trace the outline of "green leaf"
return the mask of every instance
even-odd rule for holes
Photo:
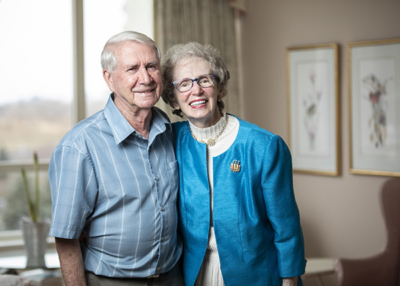
[[[34,164],[35,182],[35,204],[34,208],[35,216],[36,220],[33,221],[37,222],[39,219],[39,208],[40,200],[39,181],[39,166],[37,153],[35,151],[34,156]]]
[[[32,220],[32,221],[36,221],[34,210],[33,202],[32,201],[29,190],[29,186],[26,173],[24,168],[21,168],[21,172],[23,180],[24,186],[24,188],[28,205],[29,213]]]

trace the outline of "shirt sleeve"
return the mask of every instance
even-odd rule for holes
[[[281,277],[294,277],[304,274],[306,262],[304,258],[304,243],[299,213],[294,194],[293,187],[292,165],[290,151],[283,140],[275,134],[270,141],[265,151],[264,163],[262,175],[262,182],[263,192],[268,218],[272,225],[275,232],[275,237],[274,241],[278,256],[278,262],[279,272]]]
[[[52,221],[49,235],[56,237],[70,239],[78,239],[85,225],[87,218],[93,210],[97,194],[97,182],[95,176],[93,167],[87,155],[81,152],[75,147],[60,145],[54,150],[49,167],[49,178],[52,200]]]

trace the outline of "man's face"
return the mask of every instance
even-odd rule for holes
[[[116,45],[114,48],[114,54],[117,60],[117,67],[115,71],[110,74],[107,70],[103,70],[103,75],[110,89],[115,94],[115,103],[120,110],[121,108],[136,111],[143,109],[149,109],[157,103],[160,97],[163,88],[159,60],[156,51],[154,47],[131,41],[127,41]]]

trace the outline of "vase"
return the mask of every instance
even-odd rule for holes
[[[50,227],[50,223],[45,221],[39,222],[34,222],[29,218],[25,217],[20,220],[20,226],[22,230],[26,255],[27,259],[26,268],[46,268],[45,257],[47,245],[47,239]]]

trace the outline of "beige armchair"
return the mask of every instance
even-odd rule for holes
[[[380,191],[380,203],[386,227],[387,235],[387,244],[384,251],[374,256],[363,259],[345,259],[341,258],[336,260],[335,265],[335,273],[336,271],[339,286],[399,286],[400,284],[400,194],[400,178],[395,178],[385,182]]]

